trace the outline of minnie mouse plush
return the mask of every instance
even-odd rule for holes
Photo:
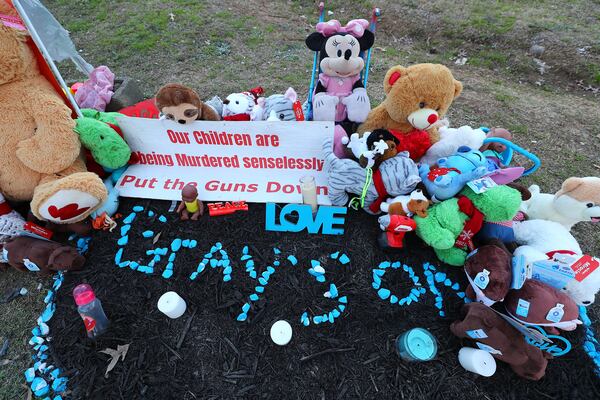
[[[320,67],[321,71],[313,100],[313,119],[323,121],[334,121],[342,126],[348,132],[354,132],[353,125],[364,122],[370,110],[370,102],[365,89],[360,79],[360,73],[364,67],[364,60],[359,56],[360,52],[370,49],[374,42],[374,34],[366,29],[369,24],[365,19],[356,19],[343,26],[336,19],[316,24],[316,32],[311,33],[305,41],[309,49],[320,52]]]

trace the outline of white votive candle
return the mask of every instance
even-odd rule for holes
[[[310,205],[312,210],[313,214],[317,212],[318,203],[317,202],[317,190],[314,176],[307,175],[300,179],[300,185],[302,194],[303,204]]]
[[[186,303],[184,299],[179,296],[176,292],[171,291],[165,293],[159,298],[158,305],[159,310],[170,318],[175,319],[181,317],[185,313],[186,309]]]
[[[471,372],[487,377],[492,376],[496,370],[496,362],[493,356],[489,352],[474,348],[464,347],[460,349],[458,356],[459,362],[464,369]]]
[[[280,346],[284,346],[288,344],[291,340],[292,336],[292,327],[287,321],[283,320],[279,320],[272,325],[270,332],[270,336],[274,343]]]

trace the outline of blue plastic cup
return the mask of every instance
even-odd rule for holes
[[[436,357],[437,351],[437,343],[435,337],[429,333],[426,329],[420,328],[415,328],[405,332],[396,339],[396,350],[398,354],[403,360],[411,362],[416,361],[429,361]]]

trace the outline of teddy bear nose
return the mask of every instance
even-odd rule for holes
[[[183,119],[180,119],[177,121],[181,124],[185,124],[187,122]]]
[[[585,300],[587,301],[582,301],[582,304],[588,305],[591,304],[591,301]]]
[[[438,116],[435,114],[430,114],[427,119],[428,123],[431,124],[435,123],[438,119]]]
[[[344,58],[347,60],[349,60],[351,56],[352,53],[351,50],[347,49],[344,53]]]

